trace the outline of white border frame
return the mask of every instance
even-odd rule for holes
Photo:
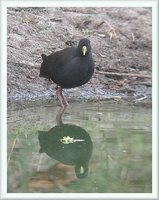
[[[159,111],[158,106],[158,84],[159,86],[158,77],[158,69],[159,65],[158,58],[159,53],[158,48],[158,33],[159,4],[158,0],[98,0],[68,0],[40,1],[36,0],[28,1],[1,0],[0,4],[1,10],[1,33],[0,38],[1,50],[0,54],[1,58],[0,79],[0,112],[1,116],[0,121],[0,156],[1,160],[0,164],[1,169],[0,190],[0,199],[65,199],[159,199],[158,188],[158,123],[158,115]],[[152,86],[153,84],[152,93],[152,112],[153,116],[152,125],[152,148],[152,183],[153,187],[152,189],[152,193],[74,193],[33,193],[7,193],[7,19],[6,15],[7,11],[7,7],[17,7],[22,7],[85,7],[152,7],[152,38],[153,36],[152,44],[153,48],[152,63]]]

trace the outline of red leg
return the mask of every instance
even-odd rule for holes
[[[56,92],[57,97],[60,102],[61,107],[64,107],[63,101],[63,97],[62,99],[61,92],[62,94],[61,88],[57,87]]]
[[[65,105],[64,107],[60,107],[60,109],[57,114],[56,117],[56,121],[58,126],[62,125],[62,117],[64,113],[64,111],[65,111],[67,107]]]
[[[63,102],[65,106],[69,106],[69,104],[66,98],[62,93],[63,92],[61,92],[63,100]]]
[[[62,89],[59,85],[58,87],[57,85],[56,94],[60,102],[61,107],[68,106],[69,105],[66,98],[65,98],[62,93]]]

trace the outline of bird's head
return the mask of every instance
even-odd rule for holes
[[[82,56],[86,56],[91,50],[90,40],[86,38],[84,38],[80,40],[78,46],[78,48],[80,52],[82,55]]]

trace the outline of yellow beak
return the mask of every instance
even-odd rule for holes
[[[87,51],[87,47],[85,46],[82,47],[82,52],[85,57]]]
[[[80,174],[83,174],[84,173],[84,169],[81,165],[80,170]]]

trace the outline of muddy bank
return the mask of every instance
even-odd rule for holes
[[[55,93],[55,85],[51,84],[48,80],[39,77],[39,73],[40,65],[42,61],[41,54],[44,53],[48,55],[53,52],[57,51],[69,46],[77,45],[79,40],[84,37],[88,37],[91,40],[93,55],[95,61],[96,71],[89,83],[74,89],[64,90],[64,94],[67,96],[69,101],[74,101],[113,99],[119,99],[135,101],[151,101],[152,91],[152,82],[151,78],[143,77],[116,75],[111,75],[99,74],[99,72],[106,72],[148,75],[152,74],[152,13],[150,8],[9,8],[7,12],[8,36],[7,76],[8,92],[8,102],[17,102],[43,100],[50,100],[54,102],[56,100]]]

